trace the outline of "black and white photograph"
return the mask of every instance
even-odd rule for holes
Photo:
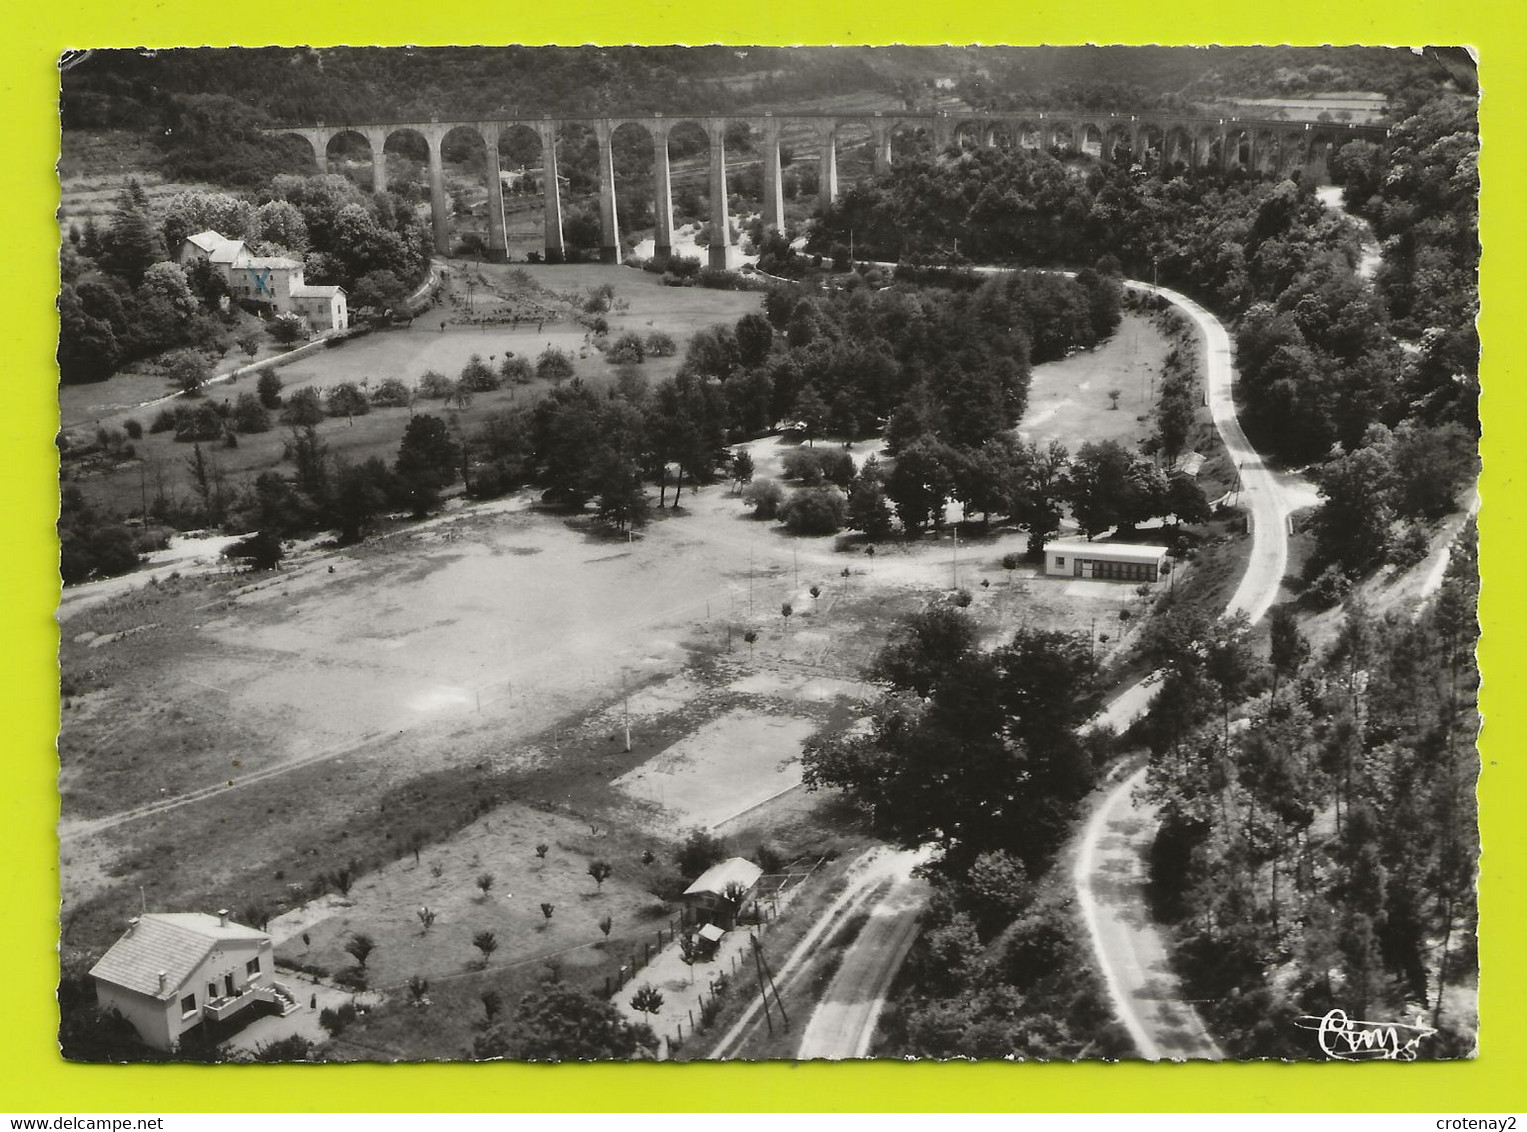
[[[1478,99],[1476,56],[1455,46],[355,47],[72,50],[59,60],[59,1051],[70,1062],[792,1061],[874,1059],[1414,1062],[1474,1058],[1478,1038]]]

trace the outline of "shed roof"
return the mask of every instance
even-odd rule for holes
[[[230,921],[223,925],[218,916],[194,912],[190,913],[146,913],[117,941],[91,970],[91,976],[144,994],[162,998],[172,997],[212,950],[220,943],[239,941],[265,942],[271,938],[265,933]],[[165,989],[161,994],[158,977],[160,972],[167,974]]]
[[[1045,544],[1045,554],[1068,554],[1081,558],[1106,561],[1150,562],[1157,561],[1168,554],[1168,547],[1123,543],[1072,541],[1054,541]]]
[[[762,875],[762,869],[757,865],[741,857],[733,857],[710,867],[685,890],[684,896],[712,894],[721,896],[731,884],[736,884],[750,890]]]
[[[724,937],[726,933],[724,929],[712,923],[707,923],[700,928],[696,934],[702,939],[710,943],[719,943]]]

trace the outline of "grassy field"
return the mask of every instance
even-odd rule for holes
[[[611,339],[629,330],[644,336],[661,329],[681,344],[679,355],[646,360],[642,370],[653,383],[673,374],[682,359],[682,344],[697,330],[759,309],[758,293],[664,287],[657,276],[630,268],[589,265],[515,267],[453,264],[447,302],[405,328],[384,330],[308,356],[278,371],[287,389],[312,386],[323,390],[348,381],[366,388],[392,377],[414,387],[430,369],[454,378],[474,354],[499,364],[510,353],[533,360],[550,345],[571,354],[577,375],[598,386],[613,380],[614,370],[590,344],[587,331],[572,319],[566,302],[560,320],[518,325],[462,325],[456,320],[516,308],[544,310],[553,294],[581,299],[590,290],[608,283],[620,308],[608,315]],[[318,428],[334,456],[356,462],[374,455],[391,462],[412,411],[440,414],[469,432],[488,414],[543,397],[548,385],[539,383],[474,395],[469,407],[446,409],[442,402],[417,401],[413,408],[378,409],[354,419],[332,418]],[[191,448],[168,433],[146,434],[135,446],[137,458],[107,469],[76,469],[75,481],[92,501],[123,514],[138,513],[145,489],[152,496],[162,481],[170,495],[189,491],[190,480],[184,461]],[[99,384],[60,387],[63,419],[116,428],[134,418],[147,429],[155,413],[184,399],[178,397],[150,408],[123,406],[123,402],[165,397],[164,379],[121,375]],[[215,459],[231,485],[249,483],[258,472],[280,465],[289,432],[278,426],[269,433],[242,435],[237,449],[216,449]],[[252,378],[239,383],[210,385],[202,397],[233,402],[241,392],[254,390]],[[533,309],[510,275],[524,271],[539,288]],[[469,313],[463,291],[468,277],[476,280]]]

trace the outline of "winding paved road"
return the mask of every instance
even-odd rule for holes
[[[1079,903],[1098,964],[1120,1020],[1129,1033],[1141,1057],[1150,1060],[1220,1059],[1224,1056],[1183,994],[1169,962],[1165,941],[1148,913],[1146,858],[1156,826],[1155,809],[1136,796],[1147,769],[1142,765],[1127,770],[1100,800],[1089,819],[1078,848],[1073,877]],[[1205,390],[1211,414],[1231,458],[1240,471],[1239,500],[1251,524],[1252,546],[1246,571],[1225,609],[1228,616],[1243,612],[1253,623],[1263,617],[1275,600],[1287,567],[1288,514],[1309,502],[1308,497],[1288,492],[1248,441],[1238,419],[1233,398],[1234,370],[1228,333],[1215,317],[1189,298],[1165,288],[1130,281],[1130,289],[1164,296],[1200,327],[1206,346]],[[1096,721],[1121,730],[1145,711],[1157,682],[1154,674],[1122,692]]]

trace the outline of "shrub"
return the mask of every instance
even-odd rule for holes
[[[333,387],[329,392],[326,399],[327,413],[332,416],[347,416],[364,415],[370,412],[371,403],[354,382],[343,382]]]
[[[125,421],[123,426],[127,436],[134,441],[141,439],[143,432],[143,428],[140,422],[135,419],[129,419]]]
[[[326,418],[317,390],[309,386],[293,392],[286,400],[286,404],[281,417],[283,423],[296,427],[306,427],[315,426]]]
[[[288,312],[276,316],[267,323],[267,331],[271,338],[279,344],[292,344],[306,336],[303,320],[294,313]]]
[[[270,430],[271,426],[270,414],[257,395],[246,392],[239,395],[233,413],[234,428],[241,433],[262,433]]]
[[[835,487],[803,488],[794,492],[778,513],[792,533],[809,536],[834,534],[842,528],[846,516],[847,506],[845,497]]]
[[[506,357],[500,367],[500,374],[503,382],[511,384],[528,384],[534,379],[535,373],[533,367],[526,359],[518,357]]]
[[[743,491],[744,502],[753,507],[754,517],[763,520],[772,520],[778,517],[780,506],[784,499],[784,491],[775,480],[756,480]]]
[[[425,399],[442,400],[452,396],[455,390],[455,383],[443,374],[430,370],[425,373],[421,378],[418,385],[418,396]]]
[[[537,359],[536,372],[538,378],[556,383],[572,377],[574,372],[573,361],[565,352],[549,346]]]
[[[786,477],[800,480],[805,486],[814,486],[825,481],[846,489],[853,480],[856,472],[852,457],[844,449],[833,447],[818,448],[797,448],[786,454],[783,465]]]
[[[175,411],[166,407],[157,412],[150,422],[149,432],[154,434],[169,431],[175,428]]]
[[[460,383],[466,389],[473,392],[486,392],[498,389],[501,384],[501,377],[479,355],[473,354],[461,372]]]
[[[412,393],[406,383],[396,378],[389,378],[382,381],[371,393],[371,402],[374,407],[406,407],[412,401]]]
[[[644,345],[646,353],[653,357],[666,357],[673,356],[677,351],[676,341],[668,333],[661,331],[655,331],[647,336]]]
[[[606,360],[612,364],[641,364],[645,357],[645,349],[640,337],[635,332],[628,332],[618,337],[606,353]]]
[[[213,404],[202,404],[192,411],[183,406],[177,410],[174,421],[175,439],[182,442],[199,442],[219,439],[224,433],[224,419]]]

